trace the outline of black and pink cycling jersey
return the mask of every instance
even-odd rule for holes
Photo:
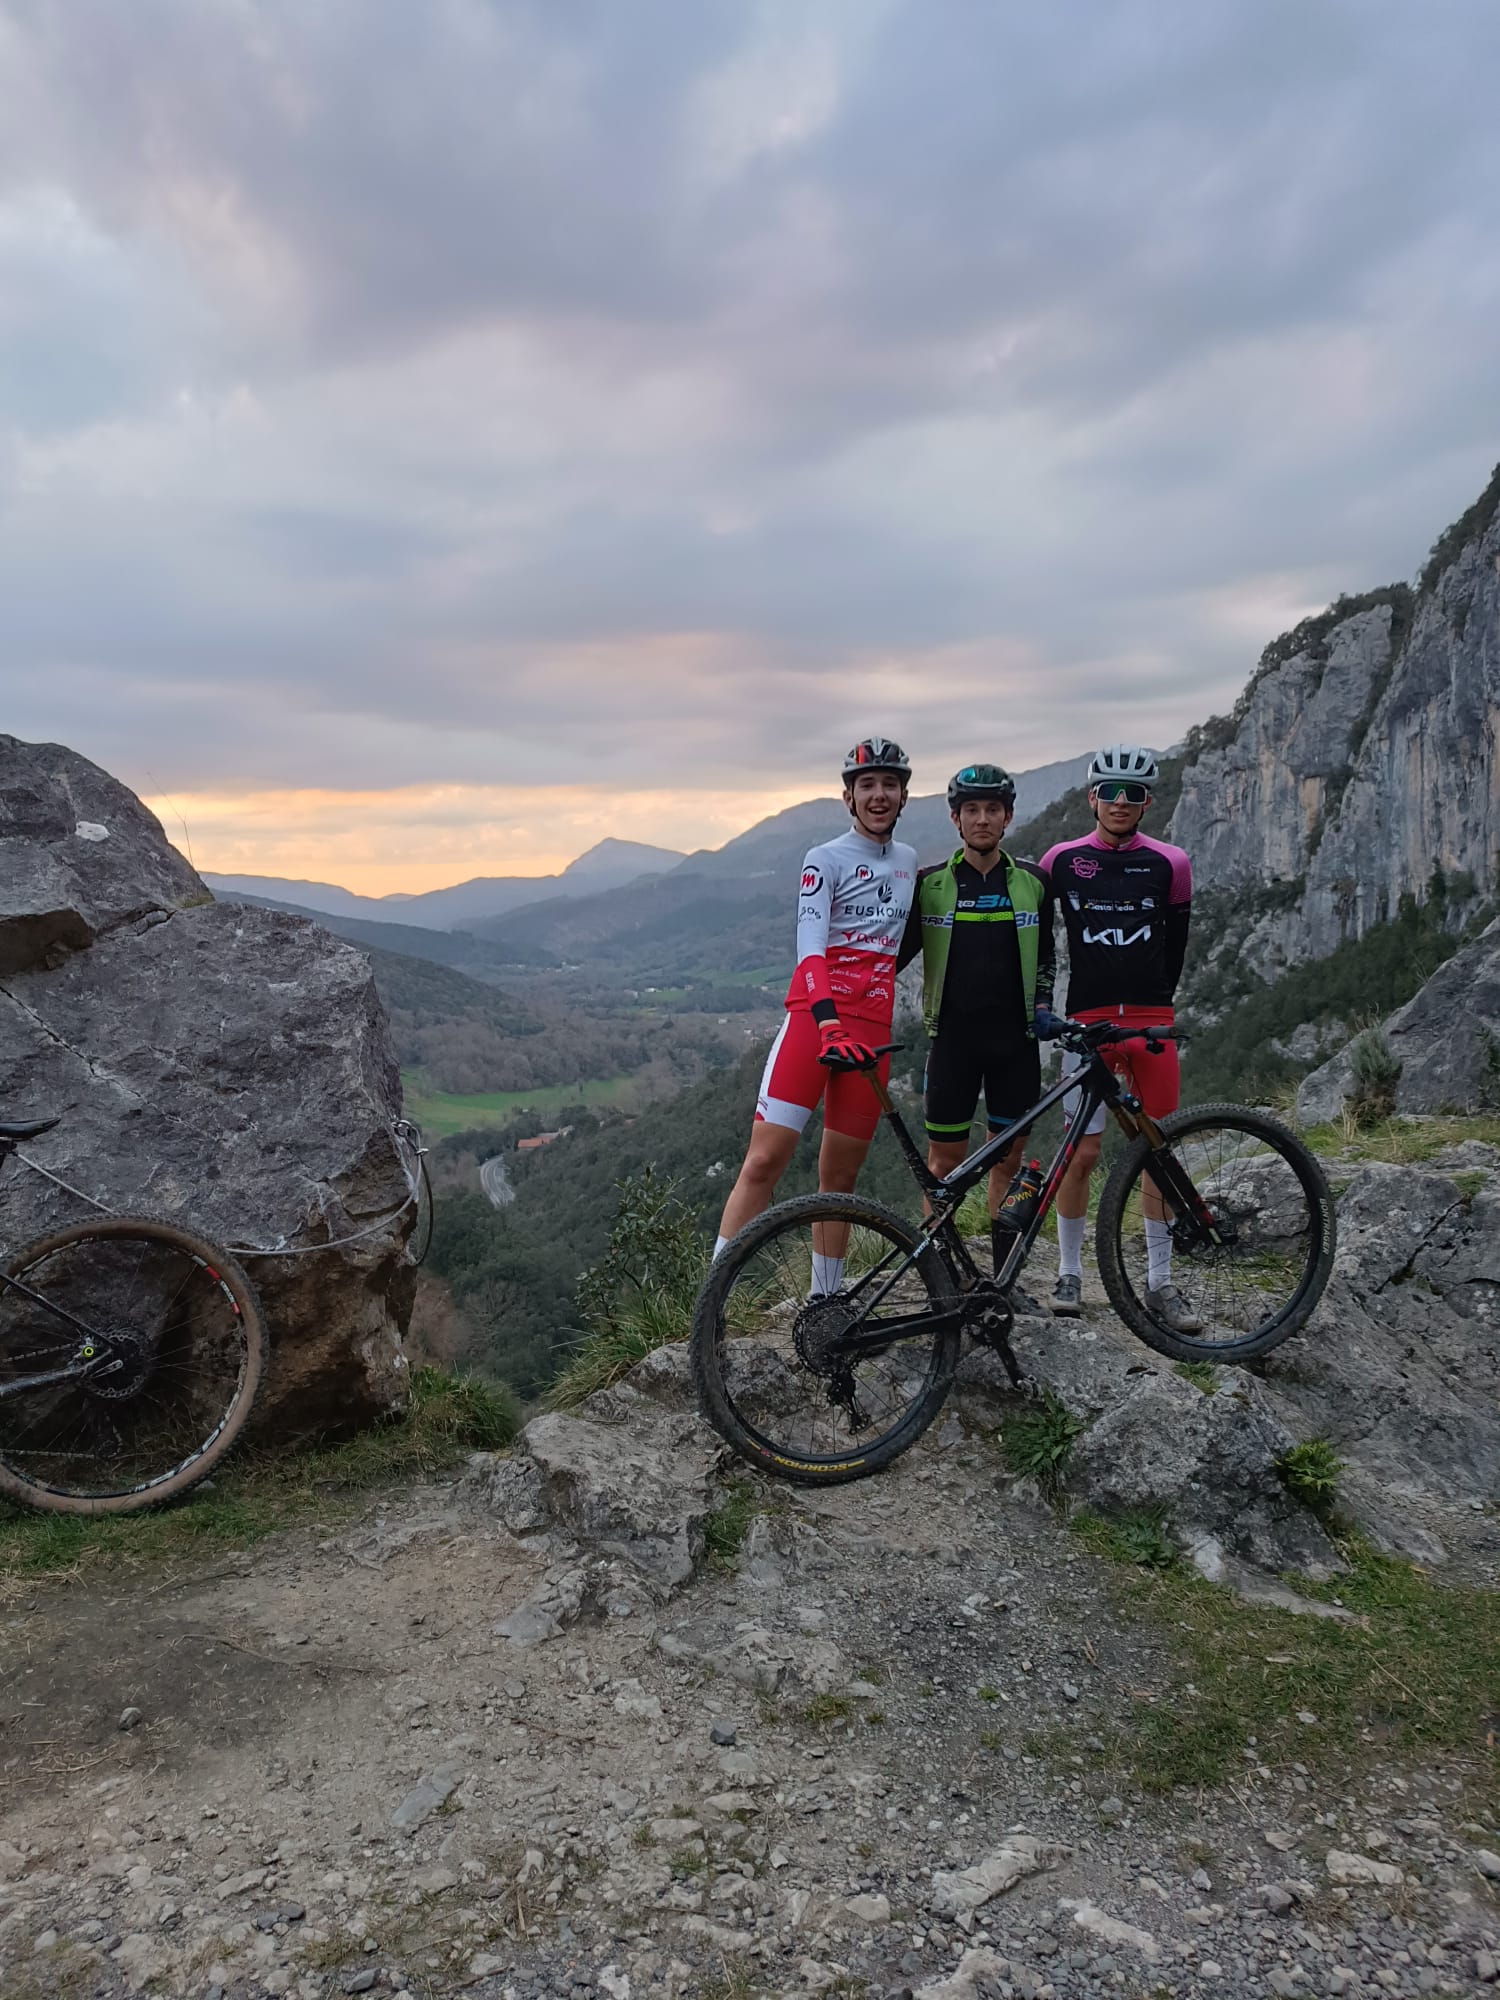
[[[811,849],[803,861],[797,914],[797,963],[786,999],[787,1008],[809,1009],[818,1021],[845,1014],[867,1020],[890,1021],[894,1006],[897,955],[912,902],[916,873],[916,853],[913,847],[897,841],[876,842],[852,827],[845,834]]]
[[[1051,847],[1039,864],[1066,925],[1069,951],[1068,1013],[1123,1006],[1170,1007],[1182,972],[1190,920],[1192,887],[1191,864],[1185,850],[1138,834],[1117,847],[1095,833]]]

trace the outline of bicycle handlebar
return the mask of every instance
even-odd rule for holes
[[[1169,1024],[1128,1027],[1105,1022],[1083,1023],[1069,1020],[1066,1032],[1056,1038],[1072,1053],[1087,1054],[1099,1048],[1142,1039],[1154,1053],[1168,1041],[1181,1042],[1189,1038],[1185,1032]]]
[[[869,1060],[855,1061],[829,1054],[823,1054],[818,1059],[823,1066],[833,1071],[849,1073],[872,1073],[884,1056],[898,1051],[906,1045],[900,1044],[888,1044],[869,1050]]]

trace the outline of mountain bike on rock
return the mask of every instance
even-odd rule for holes
[[[256,1295],[234,1257],[195,1233],[165,1218],[105,1214],[18,1248],[0,1261],[0,1495],[43,1509],[85,1515],[132,1512],[179,1496],[207,1476],[236,1440],[250,1412],[264,1366],[266,1342]],[[60,1121],[0,1122],[0,1168],[17,1147]]]
[[[1137,1039],[1158,1052],[1173,1029],[1071,1023],[1060,1040],[1082,1063],[941,1180],[930,1173],[874,1065],[884,1048],[859,1065],[877,1097],[928,1208],[919,1224],[858,1195],[818,1193],[781,1202],[747,1225],[716,1257],[699,1295],[691,1338],[692,1368],[705,1417],[749,1463],[798,1483],[832,1485],[876,1473],[909,1448],[936,1417],[950,1390],[965,1334],[996,1349],[1017,1387],[1022,1377],[1010,1344],[1013,1289],[1086,1128],[1101,1106],[1113,1113],[1130,1142],[1107,1176],[1096,1219],[1096,1254],[1109,1302],[1130,1330],[1155,1350],[1177,1360],[1241,1362],[1264,1354],[1304,1325],[1326,1287],[1336,1243],[1332,1196],[1318,1160],[1279,1120],[1247,1107],[1211,1102],[1154,1121],[1100,1055],[1104,1048]],[[1013,1143],[1074,1089],[1079,1092],[1056,1155],[1035,1187],[1015,1185],[1019,1223],[993,1274],[980,1270],[956,1225],[960,1203]],[[1176,1284],[1202,1329],[1188,1337],[1151,1311],[1142,1200],[1164,1210],[1172,1235]],[[813,1292],[813,1254],[843,1261],[843,1285],[829,1293]]]

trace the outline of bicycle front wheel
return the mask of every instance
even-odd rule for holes
[[[1144,1136],[1134,1141],[1112,1169],[1098,1207],[1096,1246],[1101,1276],[1112,1306],[1131,1331],[1153,1348],[1175,1359],[1235,1362],[1262,1355],[1304,1326],[1326,1287],[1335,1251],[1335,1222],[1331,1191],[1315,1155],[1280,1121],[1247,1107],[1214,1103],[1183,1110],[1159,1121],[1166,1145],[1159,1154]],[[1155,1293],[1152,1286],[1147,1224],[1165,1221],[1170,1249],[1169,1280],[1179,1297],[1170,1306],[1156,1297],[1163,1285],[1159,1238]],[[1196,1332],[1181,1329],[1182,1306],[1202,1324]]]
[[[165,1219],[113,1217],[76,1226],[29,1245],[11,1258],[0,1281],[0,1493],[35,1507],[85,1515],[132,1512],[176,1497],[204,1478],[230,1448],[248,1417],[264,1366],[265,1338],[255,1294],[239,1265],[218,1247]]]
[[[877,1472],[911,1446],[943,1407],[962,1346],[956,1294],[947,1268],[931,1246],[918,1257],[916,1232],[895,1213],[860,1197],[818,1193],[778,1204],[739,1233],[714,1262],[699,1298],[692,1333],[692,1368],[704,1414],[724,1438],[754,1466],[800,1484],[840,1484]],[[816,1279],[838,1289],[815,1292],[814,1252],[842,1259],[842,1269],[821,1263]]]

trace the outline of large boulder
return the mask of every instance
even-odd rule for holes
[[[145,808],[124,787],[67,749],[0,739],[0,939],[8,940],[8,969],[0,975],[0,1114],[14,1118],[57,1114],[62,1124],[22,1149],[57,1182],[13,1164],[0,1191],[6,1241],[19,1242],[92,1212],[58,1180],[114,1208],[179,1217],[240,1254],[265,1306],[272,1358],[256,1421],[279,1437],[299,1431],[349,1428],[405,1406],[409,1384],[402,1343],[415,1280],[404,1249],[413,1218],[407,1169],[393,1126],[401,1111],[399,1076],[367,959],[358,949],[295,917],[215,902]]]
[[[1393,1105],[1401,1113],[1471,1112],[1500,1109],[1500,922],[1498,918],[1475,940],[1439,967],[1411,1000],[1386,1019],[1382,1027],[1400,1067]],[[1307,1076],[1298,1092],[1298,1115],[1304,1124],[1335,1121],[1354,1091],[1352,1042]]]
[[[96,937],[155,911],[172,911],[211,901],[211,894],[192,868],[165,839],[160,824],[130,791],[85,759],[59,745],[34,745],[0,734],[0,976],[60,962],[69,952],[87,947]]]

